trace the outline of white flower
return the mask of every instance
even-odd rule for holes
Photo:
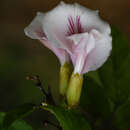
[[[109,24],[101,19],[98,14],[98,11],[94,11],[77,4],[66,4],[62,1],[57,7],[50,11],[44,14],[42,13],[38,13],[34,20],[32,22],[25,30],[26,35],[34,39],[39,39],[43,44],[54,52],[58,57],[62,65],[66,62],[70,62],[69,61],[71,57],[74,67],[74,73],[83,74],[90,71],[98,69],[107,59],[110,54],[110,52],[112,48],[112,39],[110,35],[111,31]]]

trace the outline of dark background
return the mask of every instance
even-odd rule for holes
[[[30,102],[38,104],[43,100],[42,94],[38,88],[36,88],[34,84],[30,81],[26,81],[26,76],[29,75],[38,74],[45,85],[46,84],[50,84],[53,92],[56,92],[58,87],[58,75],[60,66],[58,61],[55,55],[41,44],[39,41],[30,39],[31,38],[26,37],[23,30],[31,21],[35,16],[37,11],[45,12],[51,9],[57,5],[61,1],[57,0],[1,0],[0,3],[0,111],[7,111],[16,107],[21,104]],[[110,23],[116,26],[125,33],[130,42],[130,12],[130,0],[69,0],[64,0],[67,2],[77,2],[89,8],[99,10],[102,17]],[[38,130],[43,127],[42,123],[44,119],[49,118],[54,121],[52,116],[48,113],[44,112],[36,112],[26,120],[34,126]],[[54,95],[56,101],[57,100],[57,95]],[[47,129],[52,129],[51,127]]]

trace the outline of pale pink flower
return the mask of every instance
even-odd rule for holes
[[[84,73],[98,69],[100,66],[104,64],[110,54],[110,52],[112,48],[112,39],[110,35],[111,31],[109,24],[101,19],[98,14],[98,11],[94,11],[77,4],[66,4],[62,1],[58,6],[49,12],[44,14],[43,13],[39,13],[33,21],[25,30],[26,35],[34,39],[39,39],[44,45],[52,50],[59,58],[62,64],[67,61],[69,61],[69,56],[71,57],[73,65],[74,65],[74,73],[84,74]]]

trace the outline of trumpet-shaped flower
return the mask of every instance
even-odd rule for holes
[[[74,66],[74,73],[83,74],[90,71],[98,69],[107,59],[109,55],[112,48],[112,39],[110,35],[111,32],[109,24],[101,19],[100,18],[98,14],[98,11],[94,11],[77,4],[66,4],[62,1],[57,7],[50,11],[44,14],[39,12],[32,22],[26,29],[25,27],[25,34],[31,38],[40,40],[46,47],[50,49],[56,54],[60,61],[62,65],[66,62],[69,62],[70,58],[72,59],[72,62]]]
[[[55,54],[59,59],[62,66],[61,65],[60,76],[60,94],[64,96],[66,95],[68,104],[71,107],[76,105],[79,101],[82,88],[83,80],[83,74],[97,69],[102,66],[109,56],[112,48],[112,41],[111,34],[110,36],[111,30],[109,24],[101,19],[98,14],[98,11],[94,11],[77,4],[66,4],[62,1],[57,7],[50,11],[44,14],[42,13],[37,13],[37,15],[32,22],[26,29],[25,27],[25,34],[31,38],[40,40],[44,45],[55,53]],[[74,71],[70,78],[70,69],[67,64],[70,60],[71,59],[74,67]]]

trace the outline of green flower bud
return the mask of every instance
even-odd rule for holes
[[[79,75],[77,72],[76,74],[72,74],[71,77],[69,84],[69,86],[67,90],[67,99],[68,105],[70,108],[78,104],[78,103],[80,99],[81,92],[83,83],[83,75]]]
[[[59,86],[59,91],[62,96],[65,96],[69,82],[70,79],[71,69],[69,64],[65,63],[62,67],[61,65],[60,72],[60,76],[59,85],[60,87]]]

